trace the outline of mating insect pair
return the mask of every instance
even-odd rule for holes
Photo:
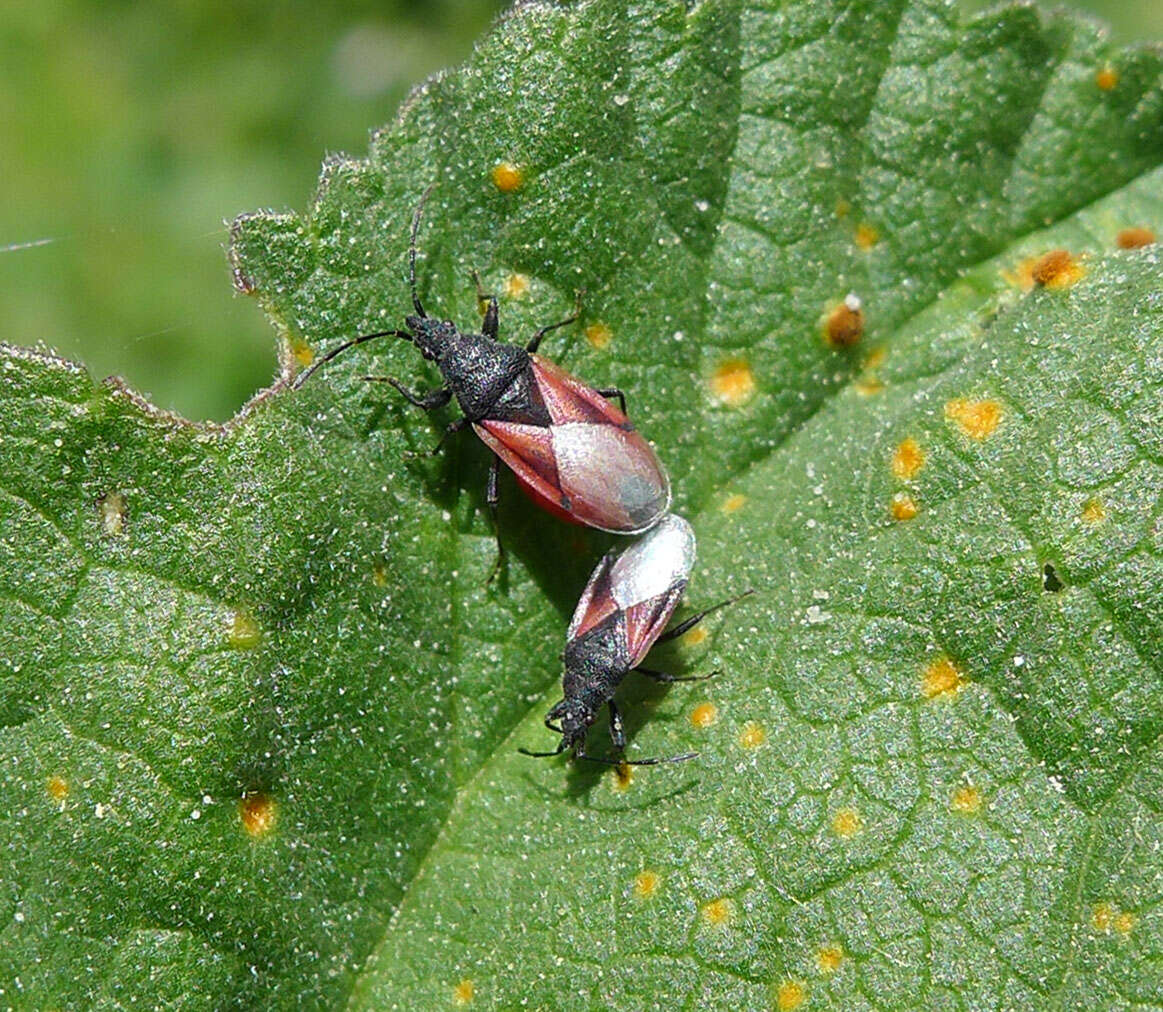
[[[529,755],[556,755],[570,748],[574,757],[617,763],[585,754],[585,736],[602,705],[609,708],[611,742],[620,753],[626,740],[612,694],[631,669],[663,682],[696,680],[639,667],[653,643],[680,636],[713,608],[663,632],[687,584],[695,556],[695,539],[687,521],[667,513],[671,495],[668,475],[650,446],[625,415],[625,395],[616,388],[591,388],[536,353],[544,335],[576,320],[581,304],[568,318],[539,329],[523,347],[499,342],[498,299],[484,292],[475,273],[478,299],[486,308],[480,334],[460,332],[452,321],[432,319],[424,310],[416,285],[417,237],[430,186],[413,215],[409,249],[409,281],[415,314],[405,318],[406,329],[381,331],[356,337],[331,350],[297,379],[296,388],[324,364],[357,345],[383,337],[397,337],[414,344],[425,360],[436,362],[445,383],[428,393],[415,393],[393,377],[365,377],[392,385],[409,402],[428,411],[444,407],[455,397],[463,414],[449,425],[432,453],[438,452],[446,438],[469,424],[493,453],[485,496],[497,536],[498,553],[492,579],[505,556],[497,522],[499,462],[504,461],[533,501],[562,519],[618,534],[649,533],[619,556],[607,555],[593,573],[569,628],[564,656],[563,700],[550,711],[545,724],[563,737],[556,751]],[[637,760],[639,765],[693,758],[690,753],[663,759]]]

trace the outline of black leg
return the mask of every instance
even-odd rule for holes
[[[678,676],[662,671],[637,666],[634,671],[661,683],[688,682],[706,680],[716,677],[720,672],[716,671],[703,675]]]
[[[626,748],[626,739],[620,714],[612,698],[607,704],[609,713],[609,731],[611,742],[616,753],[621,754]]]
[[[655,643],[662,643],[670,641],[682,635],[696,625],[708,615],[720,609],[728,606],[754,593],[754,590],[749,590],[741,594],[704,610],[685,620],[678,625],[659,636]]]
[[[604,388],[596,388],[596,392],[607,398],[615,398],[619,401],[621,410],[623,414],[627,414],[626,399],[623,391],[615,387],[608,387]]]
[[[445,387],[437,388],[425,394],[419,394],[412,391],[393,377],[364,376],[364,380],[370,382],[388,383],[392,386],[410,403],[427,411],[438,409],[448,404],[452,396],[451,388]]]
[[[412,459],[419,457],[434,457],[441,452],[448,437],[458,432],[465,427],[468,423],[466,418],[462,416],[448,425],[437,444],[431,450],[424,453],[414,453],[410,452],[404,455]]]
[[[576,298],[574,311],[570,316],[556,323],[543,327],[536,332],[527,344],[525,350],[530,353],[536,352],[541,341],[548,332],[567,325],[573,322],[580,316],[582,291],[578,291]]]
[[[486,307],[483,313],[482,334],[495,342],[498,338],[499,318],[497,297],[491,294],[487,294],[482,287],[478,274],[475,270],[470,273],[476,287],[478,307],[484,303]]]
[[[498,515],[499,493],[498,484],[499,476],[500,458],[494,454],[489,471],[486,489],[486,502],[494,528],[497,546],[497,557],[486,583],[491,583],[503,566],[505,555],[504,545],[501,538]]]

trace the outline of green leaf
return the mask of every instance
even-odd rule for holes
[[[1157,50],[1113,51],[1091,25],[1008,6],[963,25],[940,3],[609,3],[519,6],[463,66],[420,89],[363,160],[332,159],[306,215],[250,215],[233,228],[235,278],[279,328],[283,378],[224,428],[189,425],[51,356],[4,347],[0,408],[0,661],[3,1002],[23,1007],[226,1006],[478,1007],[1032,1009],[1159,1007],[1163,1003],[1158,745],[1163,713],[1163,275],[1157,249],[1116,250],[1120,229],[1163,226],[1163,63]],[[502,299],[502,331],[513,339],[562,316],[584,286],[586,342],[570,330],[544,347],[587,381],[625,387],[637,425],[655,440],[701,543],[691,609],[749,587],[758,593],[706,622],[710,638],[658,651],[670,667],[723,674],[702,686],[625,687],[632,755],[702,754],[692,763],[618,773],[517,755],[553,742],[540,718],[555,698],[563,627],[605,540],[535,513],[506,481],[500,523],[512,552],[507,579],[485,586],[495,550],[483,500],[486,451],[466,434],[435,461],[411,460],[453,415],[425,418],[364,374],[433,381],[414,349],[386,340],[338,359],[298,392],[286,388],[297,363],[350,335],[396,325],[410,309],[405,276],[409,215],[435,181],[420,239],[421,298],[467,328],[477,313],[469,269],[501,291],[520,273],[530,289]],[[850,291],[862,301],[859,341],[837,350],[822,335]],[[523,185],[503,193],[491,173],[512,163]]]

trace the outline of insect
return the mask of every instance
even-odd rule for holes
[[[640,665],[653,645],[681,636],[709,614],[740,599],[735,597],[694,615],[668,631],[663,632],[684,591],[695,561],[696,543],[692,529],[685,519],[671,513],[623,553],[608,552],[593,572],[568,627],[563,658],[563,698],[546,714],[545,726],[562,736],[556,749],[546,752],[519,751],[531,757],[550,757],[572,748],[572,757],[620,766],[626,740],[619,711],[612,698],[617,688],[631,670],[660,682],[697,681],[714,675],[678,676]],[[598,757],[585,753],[586,736],[603,704],[608,707],[610,739],[620,758]],[[694,759],[698,753],[684,753],[677,756],[626,761],[631,765],[650,765]]]
[[[499,464],[503,461],[535,502],[562,519],[618,534],[636,534],[652,528],[666,513],[670,503],[669,477],[653,450],[626,417],[624,393],[616,388],[591,388],[536,353],[545,335],[578,319],[581,299],[570,317],[538,329],[524,346],[499,342],[498,300],[483,291],[476,273],[472,274],[480,303],[487,304],[480,333],[462,333],[452,321],[430,318],[417,294],[416,271],[417,235],[430,186],[414,212],[409,250],[409,281],[415,315],[405,317],[406,329],[366,334],[348,341],[323,356],[297,379],[296,389],[318,368],[358,344],[389,335],[411,342],[427,361],[435,362],[445,382],[427,393],[415,393],[394,377],[364,377],[393,386],[408,402],[427,411],[443,408],[455,396],[463,415],[448,425],[432,455],[439,451],[447,437],[469,424],[493,453],[485,499],[496,530]],[[497,528],[498,557],[494,575],[505,553]]]

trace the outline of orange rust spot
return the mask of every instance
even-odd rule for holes
[[[1120,78],[1118,72],[1113,67],[1106,65],[1098,70],[1095,76],[1095,83],[1100,90],[1108,92],[1112,90],[1118,85]]]
[[[1133,930],[1137,922],[1137,918],[1132,912],[1122,911],[1115,917],[1113,925],[1115,931],[1124,936],[1128,936]]]
[[[252,649],[260,644],[262,637],[262,629],[258,622],[251,612],[243,607],[234,611],[231,617],[231,622],[227,637],[228,643],[233,649],[247,650]]]
[[[747,496],[736,493],[727,497],[724,501],[721,507],[722,512],[726,514],[732,514],[742,508],[747,503]]]
[[[1094,929],[1105,933],[1110,931],[1117,913],[1113,905],[1104,901],[1096,904],[1092,909],[1091,922]]]
[[[942,655],[932,660],[924,669],[921,687],[922,694],[929,699],[955,694],[963,687],[964,681],[961,671],[948,657]]]
[[[629,789],[632,784],[634,777],[634,768],[624,761],[613,768],[616,789],[623,792]]]
[[[868,251],[877,245],[880,239],[879,231],[872,225],[866,222],[862,222],[857,226],[854,236],[854,241],[858,248],[864,251]]]
[[[863,364],[863,368],[867,370],[874,370],[883,365],[887,358],[887,350],[883,345],[870,351]]]
[[[824,325],[824,339],[832,348],[842,348],[851,347],[859,341],[864,331],[865,316],[861,299],[855,293],[851,293],[827,315]]]
[[[640,899],[649,899],[655,895],[660,885],[660,876],[654,871],[647,869],[642,871],[636,876],[633,889],[636,897]]]
[[[717,927],[725,926],[731,919],[733,915],[733,904],[729,899],[721,898],[712,901],[704,905],[701,912],[704,922]]]
[[[277,812],[274,800],[264,792],[250,792],[242,797],[239,802],[239,817],[246,832],[253,837],[260,837],[269,833],[275,824]]]
[[[712,702],[706,701],[695,706],[690,713],[690,722],[695,728],[704,729],[708,728],[717,722],[719,714],[719,708]]]
[[[128,506],[126,496],[118,491],[111,491],[101,496],[97,501],[101,524],[102,534],[108,537],[119,537],[125,534],[128,517]]]
[[[917,441],[911,437],[907,437],[898,446],[894,454],[891,464],[893,474],[902,481],[913,480],[925,465],[926,455]]]
[[[1107,516],[1106,508],[1102,500],[1098,498],[1091,498],[1084,504],[1081,515],[1083,522],[1089,525],[1094,526],[1103,522]]]
[[[945,417],[957,425],[965,435],[975,440],[983,440],[993,434],[1000,424],[1003,414],[1002,406],[995,400],[977,400],[958,398],[947,402],[944,409]]]
[[[816,952],[816,963],[821,973],[828,974],[836,972],[842,964],[845,956],[842,946],[838,944],[822,945]]]
[[[1116,237],[1116,245],[1122,249],[1139,249],[1154,244],[1157,240],[1155,232],[1145,227],[1130,227],[1120,231]]]
[[[892,497],[890,508],[893,518],[898,521],[905,521],[913,519],[919,511],[918,505],[910,494],[903,492],[898,492]]]
[[[475,986],[473,981],[468,978],[464,978],[453,988],[453,1000],[456,1005],[463,1006],[469,1005],[473,1001],[475,994]]]
[[[731,407],[739,407],[746,403],[754,395],[756,388],[755,378],[750,366],[746,361],[739,359],[729,359],[717,366],[710,379],[711,390],[716,399]]]
[[[605,322],[597,322],[585,327],[584,335],[588,343],[596,350],[604,350],[611,343],[613,336],[611,328]]]
[[[793,1012],[804,1004],[807,996],[806,988],[802,983],[795,981],[784,981],[777,990],[777,1007],[780,1012]]]
[[[494,166],[491,172],[491,178],[497,189],[504,193],[511,193],[517,191],[524,185],[525,179],[524,171],[514,163],[508,162],[500,162]]]
[[[707,640],[709,634],[704,625],[698,625],[691,629],[681,637],[683,645],[690,647],[694,647],[700,645]]]
[[[1085,272],[1077,259],[1066,249],[1057,249],[1047,252],[1032,264],[1030,276],[1034,285],[1055,290],[1061,290],[1071,287],[1084,276]]]
[[[299,367],[304,368],[309,366],[315,361],[315,353],[311,346],[304,340],[300,336],[290,339],[289,348],[292,356]]]
[[[522,299],[529,291],[531,286],[529,278],[525,275],[518,273],[511,273],[504,280],[502,284],[502,292],[507,298],[514,299]]]
[[[838,809],[833,817],[832,822],[833,832],[842,839],[849,839],[861,832],[864,826],[863,820],[855,809],[849,808]]]
[[[765,743],[767,735],[766,731],[762,725],[755,721],[749,721],[741,729],[739,735],[739,745],[746,749],[756,749]]]
[[[854,382],[854,387],[859,395],[866,396],[872,396],[881,393],[885,389],[885,385],[883,381],[873,373],[869,373],[862,376]]]
[[[982,802],[982,797],[979,789],[972,785],[967,784],[957,787],[951,794],[949,805],[951,811],[962,814],[974,814],[981,810]]]
[[[59,776],[54,775],[48,779],[46,786],[47,792],[52,799],[58,802],[62,802],[67,798],[70,789],[67,780]]]

